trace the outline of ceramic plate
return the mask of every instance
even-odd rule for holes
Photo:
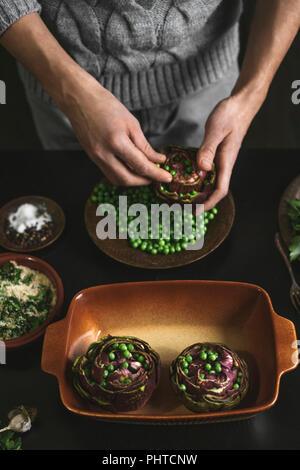
[[[32,252],[40,250],[48,246],[58,239],[64,230],[65,224],[65,216],[63,211],[59,205],[54,201],[45,197],[39,196],[23,196],[25,197],[18,198],[11,201],[5,205],[0,209],[0,245],[4,248],[10,251],[16,251],[22,253]],[[45,206],[49,214],[50,214],[55,225],[54,231],[51,237],[36,247],[24,248],[8,239],[4,231],[5,223],[10,213],[15,212],[19,206],[26,203],[32,204],[38,206],[42,205]]]
[[[226,238],[229,234],[233,224],[235,215],[235,205],[231,192],[218,204],[218,214],[213,221],[210,222],[205,237],[204,246],[199,250],[188,250],[173,254],[165,255],[161,254],[153,255],[131,247],[127,240],[122,240],[118,239],[114,240],[107,239],[103,240],[98,239],[96,232],[96,226],[100,218],[96,216],[97,203],[92,202],[89,197],[85,207],[85,224],[90,237],[99,249],[112,258],[122,263],[141,268],[152,269],[165,269],[183,266],[194,262],[206,256],[217,248]]]
[[[48,277],[52,283],[56,291],[57,299],[55,306],[49,313],[45,321],[37,328],[25,335],[5,341],[6,348],[10,350],[18,348],[31,343],[44,334],[46,328],[49,324],[60,312],[62,307],[64,296],[64,291],[62,282],[58,274],[49,264],[42,260],[31,255],[11,253],[0,253],[0,266],[10,261],[14,261],[20,265],[26,266],[42,273]]]

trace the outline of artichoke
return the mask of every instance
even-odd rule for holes
[[[213,343],[197,343],[186,348],[182,352],[172,363],[170,369],[170,380],[175,391],[182,400],[185,406],[189,409],[195,412],[201,412],[223,410],[230,409],[237,406],[244,397],[248,389],[249,382],[247,365],[238,355],[223,344]]]
[[[76,358],[72,367],[74,387],[81,396],[111,412],[119,412],[132,411],[144,406],[151,396],[159,381],[160,371],[160,359],[158,354],[144,341],[135,337],[128,336],[124,337],[108,335],[93,343],[89,347],[86,354]]]
[[[216,174],[214,164],[211,171],[207,171],[199,170],[196,159],[197,149],[191,148],[186,149],[175,146],[168,146],[160,149],[160,152],[166,155],[166,161],[160,166],[173,176],[172,182],[163,184],[159,183],[155,184],[155,192],[158,197],[169,202],[178,202],[182,204],[188,203],[201,204],[205,202],[214,189]]]

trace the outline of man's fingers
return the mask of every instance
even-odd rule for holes
[[[197,162],[200,169],[208,171],[211,170],[214,159],[215,158],[218,146],[222,140],[223,136],[208,128],[206,131],[204,139],[198,151],[197,156]]]
[[[120,186],[143,186],[151,184],[151,180],[141,176],[137,175],[131,171],[120,161],[113,154],[109,154],[104,158],[93,158],[94,161],[104,174],[109,181],[113,184]]]
[[[213,208],[226,196],[227,192],[227,191],[220,188],[221,189],[215,189],[211,196],[209,198],[205,203],[204,208],[205,211],[207,211]]]
[[[227,195],[229,188],[230,182],[233,166],[238,154],[239,146],[231,142],[230,136],[228,136],[220,146],[217,152],[217,162],[216,160],[217,168],[217,180],[215,189],[211,195],[205,203],[205,210],[209,210],[212,208],[221,200]]]
[[[134,172],[140,175],[152,180],[166,183],[172,181],[172,177],[170,173],[160,168],[148,159],[134,144],[128,137],[123,143],[116,152],[117,157],[123,160],[130,169]]]
[[[157,163],[162,163],[166,160],[166,156],[155,151],[150,144],[144,135],[140,127],[136,127],[133,131],[130,132],[130,136],[133,142],[138,149],[145,154],[146,157],[151,161]]]

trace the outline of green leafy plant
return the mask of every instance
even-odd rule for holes
[[[290,222],[292,233],[292,238],[289,246],[290,256],[290,260],[293,261],[300,256],[300,200],[292,199],[285,199],[289,207],[288,215]]]
[[[19,435],[18,437],[15,432],[10,430],[8,430],[0,434],[0,450],[21,450],[22,448],[22,439]]]

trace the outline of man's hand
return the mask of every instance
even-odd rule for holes
[[[200,169],[209,170],[214,160],[216,164],[217,180],[215,190],[204,206],[207,211],[215,205],[227,194],[233,166],[244,137],[253,119],[263,103],[273,78],[279,66],[299,29],[300,23],[300,0],[257,0],[255,13],[248,42],[247,49],[240,74],[231,96],[220,103],[211,114],[207,122],[204,140],[198,152],[198,164]]]
[[[82,86],[77,86],[73,91],[69,90],[61,103],[61,107],[70,120],[75,133],[82,146],[94,162],[113,184],[127,186],[144,185],[148,184],[153,180],[161,182],[171,182],[172,176],[168,172],[158,167],[155,163],[161,163],[165,161],[165,156],[154,151],[146,139],[137,120],[110,92],[106,90],[95,80],[91,76],[86,76]]]
[[[220,102],[213,111],[207,121],[205,131],[205,137],[197,155],[198,165],[202,170],[211,170],[213,162],[215,162],[217,175],[216,186],[214,191],[205,204],[205,210],[211,209],[223,198],[227,195],[229,187],[232,170],[244,137],[254,116],[256,111],[251,109],[246,99],[241,96],[232,96]]]

